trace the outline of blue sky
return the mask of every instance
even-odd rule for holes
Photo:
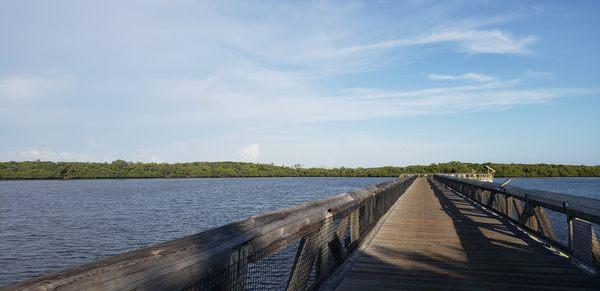
[[[264,1],[0,1],[0,160],[107,161],[118,159],[161,162],[229,160],[317,166],[369,166],[423,164],[447,161],[600,164],[600,2],[596,1]]]

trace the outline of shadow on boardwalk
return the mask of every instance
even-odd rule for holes
[[[387,219],[369,246],[361,252],[360,257],[345,276],[338,290],[426,289],[542,289],[547,290],[558,289],[571,290],[578,289],[599,290],[600,282],[577,268],[566,259],[555,254],[517,229],[503,218],[497,217],[487,212],[479,205],[453,192],[437,182],[420,178],[411,187],[404,198]]]

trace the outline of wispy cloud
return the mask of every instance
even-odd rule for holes
[[[554,78],[554,73],[550,71],[540,71],[528,70],[526,75],[532,78],[535,78],[550,79]]]
[[[198,116],[217,122],[252,122],[259,120],[264,123],[272,122],[293,124],[297,123],[331,121],[350,121],[383,118],[396,118],[432,114],[447,114],[472,110],[498,110],[520,105],[545,102],[561,97],[590,93],[583,91],[567,91],[559,89],[531,89],[521,88],[519,79],[505,81],[483,74],[467,73],[459,75],[429,75],[428,78],[439,80],[472,80],[478,82],[473,84],[441,87],[427,87],[415,90],[386,90],[378,88],[352,88],[333,92],[326,94],[315,88],[311,80],[291,77],[295,81],[277,81],[290,79],[289,73],[270,71],[269,77],[254,78],[261,73],[250,70],[245,74],[238,75],[235,79],[223,78],[211,78],[211,82],[200,80],[189,83],[198,85],[187,87],[186,92],[178,88],[180,96],[211,96],[207,99],[191,100],[177,99],[183,102],[192,102],[187,106],[182,106],[187,110],[176,115],[188,119],[182,122],[193,122]],[[232,83],[237,83],[233,89],[227,86]]]
[[[7,103],[24,103],[29,102],[36,98],[50,93],[54,93],[64,87],[64,83],[60,81],[46,78],[36,77],[28,77],[6,76],[4,77],[0,77],[0,101]]]
[[[531,47],[539,38],[532,35],[521,37],[517,37],[508,32],[496,29],[491,30],[479,29],[443,28],[412,38],[396,38],[368,44],[350,46],[331,51],[323,51],[319,54],[311,55],[315,57],[327,57],[332,58],[347,57],[362,53],[371,53],[405,47],[413,46],[428,45],[440,43],[454,43],[458,45],[458,50],[465,53],[484,54],[510,54],[523,55],[531,52]]]
[[[12,46],[0,46],[0,53],[6,61],[0,75],[0,130],[4,139],[0,151],[15,151],[14,158],[85,160],[85,155],[70,152],[76,144],[82,145],[97,159],[101,157],[170,161],[183,156],[188,160],[268,160],[279,147],[276,140],[290,127],[325,128],[331,124],[351,127],[358,120],[362,124],[381,124],[376,119],[395,119],[384,123],[395,125],[408,124],[412,116],[455,114],[472,111],[494,111],[590,93],[553,87],[532,87],[533,78],[547,78],[552,75],[527,69],[558,56],[551,50],[531,58],[528,54],[544,49],[547,32],[539,25],[528,27],[528,15],[505,14],[501,11],[516,11],[514,4],[496,4],[500,9],[491,9],[486,5],[436,1],[415,5],[409,2],[379,3],[375,1],[362,3],[317,1],[297,2],[210,2],[200,1],[165,3],[153,2],[141,6],[134,3],[108,3],[91,10],[88,1],[73,3],[60,1],[44,10],[32,9],[18,1],[1,3],[0,19],[20,28],[0,30],[3,40]],[[313,153],[335,141],[339,135],[334,129],[329,140],[314,144]],[[313,133],[307,131],[298,147],[315,141]],[[450,82],[434,82],[416,79],[419,72],[432,73],[421,77]],[[263,140],[252,131],[257,127],[272,138]],[[25,150],[34,145],[43,145],[43,149]],[[56,75],[73,77],[65,82]],[[378,127],[372,131],[384,135]]]
[[[535,36],[516,37],[507,32],[499,30],[443,30],[420,38],[419,44],[425,44],[439,42],[457,42],[462,50],[466,52],[473,53],[504,54],[526,54],[530,52],[530,46],[539,39]]]
[[[429,73],[428,78],[432,80],[471,80],[481,82],[487,82],[494,81],[497,79],[496,78],[488,75],[475,73],[464,73],[466,74],[458,75],[452,75],[434,74],[430,74]]]

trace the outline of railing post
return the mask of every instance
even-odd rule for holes
[[[351,239],[351,243],[352,243],[356,241],[360,238],[360,220],[359,213],[360,213],[359,209],[356,210],[350,213],[350,231],[351,231],[350,235]]]
[[[509,196],[505,194],[502,194],[502,199],[503,205],[504,215],[508,217],[509,213],[509,209],[508,211],[509,205],[509,200],[508,198]]]
[[[495,196],[496,198],[496,196],[495,192],[491,191],[488,191],[489,195],[489,196],[485,205],[490,208],[493,209],[498,210],[494,208],[494,205],[496,201]]]
[[[572,221],[573,223],[573,217],[569,215],[567,215],[567,219],[568,235],[568,246],[571,251],[572,251],[573,247],[573,226]]]
[[[344,217],[340,220],[335,232],[333,240],[328,244],[329,248],[333,255],[337,263],[341,263],[347,256],[346,250],[344,246],[347,248],[349,246],[345,244],[344,240],[348,226],[348,217]]]
[[[332,265],[332,255],[330,251],[330,242],[334,241],[337,228],[334,226],[334,222],[331,216],[325,220],[324,224],[319,231],[318,245],[317,268],[317,277],[319,277],[328,274]]]
[[[246,289],[245,288],[247,273],[247,260],[250,253],[251,246],[247,244],[243,244],[230,255],[228,277],[226,280],[225,284],[229,290],[233,290],[237,291]]]
[[[532,230],[536,230],[537,228],[535,222],[535,220],[529,219],[534,215],[535,211],[535,207],[531,202],[527,201],[524,201],[525,205],[523,207],[522,211],[519,216],[519,223],[523,225],[525,225]]]
[[[513,219],[513,199],[515,199],[507,195],[506,200],[507,212],[507,216],[511,219]]]

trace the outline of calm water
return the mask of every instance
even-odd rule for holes
[[[510,185],[518,186],[526,188],[536,189],[561,193],[600,199],[600,178],[581,178],[577,177],[571,178],[564,178],[512,178]],[[497,178],[494,182],[502,182],[506,180],[506,178]]]
[[[345,192],[388,180],[388,178],[259,178],[255,179],[158,179],[136,180],[80,180],[58,181],[0,181],[0,286],[32,277],[176,238],[235,221],[260,213]],[[597,198],[600,198],[600,178],[513,178],[512,185]],[[563,220],[553,216],[552,220],[559,222]],[[561,233],[561,225],[557,225],[557,231]]]
[[[32,181],[0,181],[0,286],[50,272],[173,239],[246,218],[253,215],[349,191],[388,180],[389,178],[243,178],[239,179],[163,179]]]

